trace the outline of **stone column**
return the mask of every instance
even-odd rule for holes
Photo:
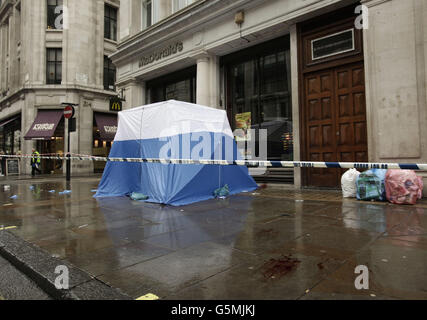
[[[208,106],[210,101],[209,100],[210,80],[209,63],[209,59],[206,55],[206,57],[202,57],[197,59],[197,80],[196,103],[202,105]]]
[[[0,24],[0,89],[3,93],[7,88],[6,77],[6,55],[7,57],[6,47],[7,37],[6,39],[7,33],[7,25],[5,24]]]
[[[295,24],[290,27],[290,43],[291,65],[291,86],[292,108],[293,129],[294,157],[294,161],[300,161],[301,159],[300,148],[301,150],[300,131],[300,123],[299,118],[300,114],[299,95],[299,88],[298,47],[298,37],[296,25]],[[297,189],[301,188],[302,184],[301,169],[297,167],[294,171],[294,184]]]
[[[95,84],[98,89],[103,89],[103,79],[104,57],[104,12],[105,2],[101,0],[98,0],[95,12],[94,13],[94,18],[96,21],[96,27],[95,40],[96,44],[95,49],[95,58],[96,62],[95,79]]]
[[[220,70],[219,68],[218,57],[206,54],[202,54],[197,57],[197,82],[196,103],[198,104],[207,106],[215,108],[219,108],[220,94]]]
[[[21,113],[21,149],[22,153],[27,155],[32,153],[32,148],[36,146],[36,141],[32,140],[25,140],[24,137],[30,129],[36,117],[37,113],[35,106],[35,95],[32,91],[23,97],[24,101],[23,106]],[[30,161],[23,159],[22,174],[31,174]]]
[[[31,71],[30,78],[34,84],[46,84],[46,45],[45,45],[47,22],[47,1],[39,0],[35,0],[29,5],[31,6],[30,11],[33,10],[33,16],[32,24],[29,29],[31,34],[31,43],[29,43],[26,49],[26,56],[27,62]],[[27,43],[23,43],[24,47]]]
[[[79,98],[79,106],[75,109],[78,109],[77,116],[77,132],[73,133],[71,137],[71,152],[86,155],[92,155],[93,127],[93,110],[92,108],[94,101],[93,97],[88,95],[83,94]],[[75,161],[73,164],[73,174],[86,173],[93,173],[93,161]]]
[[[369,8],[369,27],[364,31],[367,117],[368,131],[369,160],[383,162],[427,162],[427,142],[425,138],[427,133],[426,71],[426,42],[425,33],[427,29],[427,6],[423,1],[377,0],[366,0],[361,2]],[[420,173],[424,179],[427,184],[427,173]]]
[[[137,80],[134,80],[126,85],[124,88],[125,92],[125,96],[126,100],[124,104],[124,109],[129,109],[145,105],[146,98],[145,100],[146,91],[145,82],[141,82]]]
[[[15,39],[15,29],[16,31],[15,25],[15,21],[14,14],[12,14],[9,18],[9,51],[9,72],[8,77],[9,77],[8,81],[9,85],[8,85],[12,92],[15,88],[16,64],[16,47],[17,47]],[[14,11],[12,8],[12,12]]]

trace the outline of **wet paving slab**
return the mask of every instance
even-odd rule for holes
[[[9,231],[49,252],[53,256],[69,262],[102,281],[135,298],[152,293],[164,299],[426,299],[427,231],[427,203],[424,199],[418,206],[397,206],[384,203],[360,202],[350,199],[343,199],[338,191],[296,190],[289,188],[268,188],[231,197],[224,200],[213,200],[182,207],[172,207],[133,201],[126,197],[117,198],[93,199],[93,190],[97,188],[99,178],[79,178],[68,184],[60,180],[0,182],[0,227],[9,227]],[[370,272],[370,290],[355,290],[355,267],[366,264]],[[71,194],[59,195],[63,190],[71,190]]]
[[[371,245],[347,260],[337,271],[332,273],[323,281],[305,296],[304,299],[398,299],[420,299],[425,300],[427,297],[427,279],[426,266],[427,260],[425,248],[416,247],[409,243],[382,238],[380,238]],[[357,290],[354,284],[355,280],[354,273],[355,268],[360,265],[364,265],[368,267],[369,271],[369,290]]]
[[[326,277],[328,273],[336,269],[339,265],[338,261],[330,260],[322,263],[325,265],[321,268],[317,267],[322,259],[299,254],[287,255],[264,255],[257,257],[253,257],[252,260],[218,274],[202,282],[186,288],[171,295],[165,298],[175,300],[196,300],[201,299],[220,300],[224,298],[235,300],[243,299],[248,300],[292,300],[299,299],[307,289],[312,287]]]
[[[100,277],[100,279],[114,287],[121,288],[135,298],[141,296],[141,292],[144,293],[152,292],[161,297],[166,297],[177,291],[193,284],[198,283],[230,268],[234,266],[245,262],[253,257],[247,254],[213,242],[210,241],[201,243],[182,250],[178,250],[170,254],[114,272]],[[144,274],[142,277],[136,276]]]

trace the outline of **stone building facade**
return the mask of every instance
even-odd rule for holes
[[[427,163],[427,64],[427,2],[423,0],[306,0],[251,0],[148,1],[138,0],[121,0],[119,50],[110,57],[117,67],[117,86],[125,91],[126,108],[173,98],[227,110],[233,129],[246,122],[251,128],[268,128],[268,155],[270,159],[293,160],[393,162]],[[338,186],[341,172],[335,169],[323,170],[295,169],[292,176],[295,186]],[[290,174],[273,170],[268,173],[270,179],[286,180]]]
[[[103,140],[99,135],[99,127],[93,117],[98,114],[110,116],[110,98],[118,95],[114,87],[115,75],[115,67],[107,57],[116,51],[119,30],[119,0],[92,0],[88,1],[72,0],[1,0],[0,5],[0,151],[9,154],[31,154],[32,148],[36,148],[41,153],[63,154],[67,149],[66,135],[68,124],[62,117],[57,116],[63,108],[62,103],[76,104],[76,121],[77,131],[71,134],[71,152],[80,154],[107,153],[111,142]],[[37,119],[47,116],[50,120],[55,113],[53,124],[54,132],[43,138],[26,135],[32,129],[39,129],[52,126],[36,126]],[[42,165],[44,173],[63,172],[63,164],[50,161]],[[74,172],[87,173],[94,171],[94,163],[73,163]],[[29,163],[23,162],[21,166],[21,173],[29,173]],[[117,117],[115,113],[112,118]]]

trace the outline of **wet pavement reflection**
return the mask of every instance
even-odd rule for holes
[[[0,181],[0,226],[47,251],[53,256],[66,260],[101,280],[136,298],[152,292],[163,299],[427,299],[427,201],[422,201],[416,206],[397,206],[384,203],[358,202],[354,200],[343,200],[338,191],[296,191],[290,188],[269,188],[220,200],[213,200],[179,208],[132,201],[126,198],[93,199],[93,192],[99,182],[98,178],[78,178],[67,184],[59,180],[47,182],[26,180],[12,182]],[[370,271],[370,290],[357,290],[354,285],[355,267],[366,264]],[[65,190],[71,190],[71,194],[59,194]]]

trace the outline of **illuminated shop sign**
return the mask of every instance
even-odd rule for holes
[[[114,97],[110,99],[110,111],[112,111],[119,112],[123,110],[123,107],[122,102],[119,98],[115,97]]]
[[[139,66],[140,68],[160,60],[162,59],[178,53],[179,52],[183,51],[183,43],[181,42],[176,43],[176,44],[166,47],[159,51],[156,51],[150,55],[142,57],[139,61]]]
[[[104,126],[104,129],[106,133],[115,133],[113,134],[117,133],[117,126]]]
[[[35,124],[33,128],[34,131],[49,131],[54,129],[55,125],[56,124],[52,124],[46,123],[44,124]]]

